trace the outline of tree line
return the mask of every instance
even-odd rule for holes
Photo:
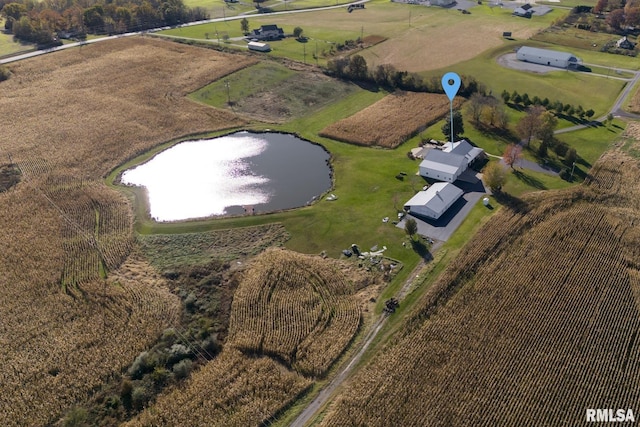
[[[392,64],[382,64],[370,69],[364,57],[358,54],[345,57],[334,58],[328,61],[324,72],[331,76],[347,80],[366,83],[373,83],[381,87],[391,90],[398,89],[415,92],[444,93],[440,78],[434,77],[426,79],[416,73],[398,70]],[[468,97],[477,92],[486,93],[486,88],[473,77],[461,75],[461,85],[458,95],[464,97]]]
[[[541,106],[548,111],[554,112],[557,115],[576,116],[582,120],[586,118],[591,118],[596,113],[591,109],[585,110],[580,104],[576,107],[571,104],[564,104],[559,101],[551,101],[547,98],[540,99],[538,96],[529,97],[528,93],[520,94],[515,90],[511,93],[505,90],[500,94],[506,104],[510,103],[516,106],[530,107],[531,106]]]
[[[76,38],[83,39],[88,34],[116,34],[149,29],[164,26],[171,26],[194,21],[209,19],[209,14],[201,7],[189,8],[180,0],[116,0],[112,1],[96,0],[45,0],[41,1],[23,0],[14,1],[0,0],[0,14],[5,20],[5,30],[18,39],[44,46],[60,44],[60,38]]]

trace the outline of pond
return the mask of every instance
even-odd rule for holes
[[[146,187],[151,217],[157,221],[174,221],[215,216],[223,216],[275,211],[303,206],[331,188],[331,169],[329,163],[329,153],[322,147],[289,134],[240,132],[216,138],[181,142],[156,155],[145,163],[122,173],[120,180],[122,184]]]

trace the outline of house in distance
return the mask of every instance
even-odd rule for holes
[[[616,42],[616,47],[623,49],[633,50],[635,48],[635,44],[629,40],[628,40],[627,36],[624,36]]]
[[[270,24],[272,25],[262,25],[259,29],[255,29],[249,34],[248,38],[252,40],[259,41],[265,41],[280,40],[285,38],[284,30],[276,25]]]

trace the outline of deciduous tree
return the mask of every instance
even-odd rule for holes
[[[247,35],[249,32],[249,21],[246,19],[248,18],[243,18],[240,22],[242,34]]]
[[[405,232],[413,239],[415,234],[418,232],[418,228],[416,220],[412,218],[407,218],[405,221]]]
[[[522,146],[514,144],[511,144],[507,146],[503,155],[503,160],[505,164],[515,170],[515,163],[521,158]]]
[[[293,31],[293,34],[296,39],[300,39],[301,38],[303,33],[303,29],[301,27],[297,26],[296,26]]]
[[[486,185],[490,188],[492,192],[499,192],[506,181],[507,175],[506,170],[503,165],[496,161],[492,161],[484,168],[483,173],[483,179]]]

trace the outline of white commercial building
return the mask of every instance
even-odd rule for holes
[[[517,51],[516,58],[521,61],[567,69],[568,68],[577,68],[582,61],[570,53],[544,49],[522,46]]]
[[[425,191],[420,191],[405,204],[404,210],[413,215],[425,217],[433,219],[438,219],[463,195],[463,191],[454,185],[449,183],[439,182],[432,185]]]

